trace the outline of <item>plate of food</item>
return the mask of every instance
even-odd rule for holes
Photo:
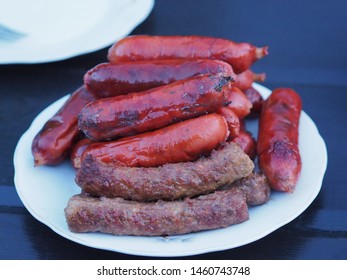
[[[116,1],[104,0],[96,2],[92,1],[50,1],[49,6],[44,0],[37,0],[29,2],[20,0],[14,1],[0,1],[1,5],[0,16],[2,24],[20,34],[17,39],[1,43],[0,64],[17,63],[40,63],[60,60],[69,58],[98,50],[107,47],[119,39],[127,35],[148,16],[154,5],[154,1],[150,0],[126,0]]]
[[[34,217],[60,235],[72,241],[89,247],[142,256],[166,257],[187,256],[235,248],[257,241],[298,217],[313,201],[320,191],[327,164],[327,152],[325,143],[313,121],[303,110],[298,118],[298,147],[301,158],[301,170],[294,189],[282,191],[265,189],[260,202],[251,202],[249,192],[236,183],[246,181],[254,170],[256,165],[237,144],[224,144],[207,155],[191,161],[174,163],[159,163],[160,167],[132,167],[128,162],[119,164],[125,157],[116,158],[118,166],[114,168],[109,151],[116,148],[107,145],[114,141],[103,140],[90,145],[80,158],[80,166],[73,166],[71,160],[66,159],[52,166],[38,163],[38,159],[33,156],[32,148],[35,144],[35,139],[47,122],[71,99],[71,95],[66,95],[43,110],[34,120],[29,128],[21,137],[14,152],[15,184],[19,196],[25,206]],[[195,76],[160,88],[159,92],[169,92],[172,99],[176,90],[183,82],[187,91],[189,83],[198,84],[198,92],[205,90],[210,82],[217,82],[218,86],[212,86],[213,100],[231,83],[231,79],[217,80],[226,73],[217,76],[208,74]],[[203,135],[205,122],[220,120],[221,117],[214,113],[201,116],[159,128],[147,133],[138,134],[159,139],[160,135],[170,133],[197,119]],[[96,108],[98,114],[84,120],[84,113],[88,115],[92,109],[89,105],[94,106],[103,102],[90,102],[80,113],[79,127],[85,134],[95,138],[106,135],[94,130],[96,126],[89,123],[95,121],[104,111]],[[158,184],[170,177],[174,172],[182,174],[175,179],[182,185],[188,180],[189,197],[183,197],[176,193],[177,188],[168,187],[166,192],[158,191]],[[253,83],[251,87],[267,100],[272,93],[271,90],[257,83]],[[246,118],[246,128],[256,137],[258,133],[258,119]],[[238,178],[233,177],[235,186],[223,183],[225,173],[229,174],[239,169]],[[219,181],[219,185],[207,183],[210,166],[220,165],[212,176],[212,182]],[[193,92],[182,91],[185,102],[193,102]],[[126,140],[134,144],[140,136],[122,136],[118,141]],[[200,178],[205,178],[204,184],[211,187],[199,191],[200,184],[193,188],[194,182],[200,182]],[[157,89],[150,89],[143,98],[159,94]],[[213,138],[219,137],[223,129],[211,130]],[[190,137],[193,150],[202,143]],[[140,188],[133,187],[149,178],[151,182]],[[234,133],[233,128],[228,126],[226,137]],[[232,157],[220,156],[231,151]],[[263,180],[253,180],[258,187]],[[223,106],[229,106],[231,102],[222,101]],[[76,92],[86,92],[83,87]],[[200,98],[208,94],[196,94]],[[213,122],[211,128],[220,124]],[[225,172],[230,164],[230,172]],[[197,125],[193,122],[194,132]],[[130,213],[130,219],[124,213]],[[180,110],[186,115],[188,111]],[[195,111],[198,106],[188,112]],[[287,111],[286,106],[281,109]],[[126,128],[130,124],[125,122]],[[162,129],[169,129],[162,133]],[[125,188],[123,182],[128,184]],[[154,184],[152,190],[150,184]]]

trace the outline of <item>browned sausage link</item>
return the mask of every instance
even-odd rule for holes
[[[254,163],[241,149],[237,144],[229,142],[223,144],[218,150],[213,150],[209,156],[201,157],[195,161],[191,161],[174,163],[169,163],[156,167],[137,167],[119,166],[119,164],[112,162],[102,162],[99,157],[87,156],[82,160],[82,164],[76,173],[76,182],[81,188],[83,192],[88,193],[94,196],[119,197],[132,200],[143,201],[151,201],[160,199],[171,200],[187,197],[192,197],[211,192],[222,186],[249,175],[254,169]]]
[[[252,107],[249,115],[247,116],[252,118],[259,117],[262,107],[263,99],[262,95],[253,87],[251,87],[243,91],[246,96],[252,105]]]
[[[234,86],[232,86],[231,90],[226,93],[226,101],[227,107],[228,107],[233,110],[235,114],[240,118],[238,119],[242,119],[249,115],[250,111],[251,111],[252,105],[251,103],[242,91],[238,88]]]
[[[152,89],[139,93],[133,93],[125,95],[101,99],[91,103],[84,107],[79,116],[79,127],[89,138],[99,141],[108,140],[153,130],[183,120],[217,111],[225,102],[225,93],[229,91],[231,84],[230,77],[225,77],[221,75],[202,74],[163,86]]]
[[[244,193],[236,188],[229,189],[231,190],[220,191],[191,199],[187,198],[183,200],[174,201],[140,202],[125,200],[121,198],[97,198],[82,194],[74,196],[70,199],[66,208],[65,213],[68,225],[71,231],[76,232],[101,232],[115,235],[158,236],[183,234],[191,232],[227,227],[233,224],[240,223],[248,219],[248,209]]]
[[[256,140],[252,137],[251,133],[245,130],[240,130],[239,135],[231,140],[233,142],[239,145],[244,152],[253,160],[255,159],[256,155]]]
[[[108,163],[112,162],[116,164],[134,167],[138,166],[147,167],[159,166],[163,164],[179,162],[192,161],[203,155],[207,155],[227,139],[229,132],[225,119],[221,116],[217,114],[210,114],[187,120],[149,132],[127,137],[112,141],[92,143],[83,154],[82,158],[89,156],[95,158],[101,162]]]
[[[240,73],[246,70],[257,60],[268,54],[267,47],[258,48],[248,43],[237,43],[227,39],[199,36],[154,36],[138,35],[136,36],[130,36],[123,39],[114,44],[109,50],[108,54],[108,58],[111,63],[126,61],[152,60],[156,59],[189,58],[202,58],[222,60],[230,64],[236,73]]]
[[[237,188],[241,190],[245,193],[246,197],[247,204],[251,206],[257,205],[261,205],[269,201],[271,190],[269,182],[267,178],[263,173],[258,171],[259,172],[253,172],[249,175],[245,177],[239,179],[230,184],[221,187],[216,190],[223,190],[233,188]]]
[[[82,86],[73,93],[71,95],[60,110],[50,119],[45,124],[33,140],[32,145],[32,153],[34,157],[34,162],[35,166],[44,165],[54,165],[59,163],[64,160],[76,139],[78,138],[80,132],[78,128],[77,121],[78,115],[81,109],[87,104],[96,99]]]
[[[298,136],[299,122],[302,106],[302,102],[300,97],[294,90],[287,88],[279,88],[274,90],[268,99],[264,102],[262,112],[260,117],[257,150],[260,168],[265,173],[269,180],[272,188],[279,191],[289,192],[293,192],[296,186],[301,170],[301,158],[298,146]]]
[[[209,73],[214,74],[221,73],[225,76],[231,76],[234,80],[236,76],[232,68],[228,63],[221,61],[205,59],[172,59],[168,60],[132,61],[112,64],[108,63],[103,63],[96,66],[87,72],[84,77],[84,82],[87,89],[96,96],[103,98],[135,92],[139,92],[170,83],[190,77],[195,75]]]
[[[241,90],[242,91],[244,91],[249,88],[252,87],[253,82],[264,82],[266,77],[265,73],[255,73],[249,69],[247,69],[247,70],[241,73],[236,75],[234,86],[235,86]]]
[[[223,116],[225,119],[227,123],[230,134],[227,140],[229,141],[230,140],[238,136],[240,132],[240,121],[238,117],[234,112],[233,110],[228,107],[222,107],[218,109],[217,113]]]

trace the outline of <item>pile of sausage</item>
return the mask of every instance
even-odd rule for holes
[[[253,73],[250,68],[255,61],[267,55],[267,47],[258,48],[248,43],[237,43],[226,39],[198,36],[129,36],[117,42],[109,49],[108,62],[102,63],[89,70],[84,77],[84,84],[71,95],[64,105],[44,126],[33,140],[32,149],[35,165],[57,165],[69,156],[76,171],[76,181],[84,193],[71,198],[65,211],[69,228],[76,232],[100,231],[113,234],[146,235],[172,235],[223,227],[248,220],[248,206],[263,204],[269,199],[270,187],[277,191],[293,192],[300,174],[301,162],[298,146],[298,130],[301,107],[301,99],[293,89],[277,88],[266,101],[251,84],[255,81],[264,81],[266,75]],[[258,142],[246,129],[244,119],[259,117],[259,127]],[[254,158],[258,159],[260,170],[264,173],[254,172]]]

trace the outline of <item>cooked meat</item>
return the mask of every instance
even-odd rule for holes
[[[222,187],[217,190],[223,190],[231,188],[237,188],[241,190],[245,193],[246,197],[247,204],[250,206],[259,205],[266,203],[269,199],[270,195],[270,186],[269,182],[267,178],[263,173],[259,172],[253,172],[248,176],[237,180],[231,184]]]
[[[186,198],[182,200],[171,201],[143,202],[131,201],[120,198],[93,197],[85,194],[74,195],[69,201],[65,211],[67,222],[71,231],[76,232],[100,232],[118,235],[131,235],[154,236],[176,235],[205,230],[227,227],[233,224],[240,223],[248,219],[248,210],[244,193],[235,187],[228,190],[219,191],[206,195],[199,196],[195,198]]]
[[[206,157],[202,157],[193,162],[186,162],[170,164],[166,164],[158,167],[124,167],[116,166],[111,163],[107,164],[96,160],[90,156],[86,156],[82,163],[81,167],[76,174],[76,182],[81,187],[83,192],[88,193],[94,196],[119,197],[127,199],[142,201],[152,201],[160,199],[167,200],[172,200],[187,197],[192,197],[211,192],[223,185],[229,184],[250,174],[254,167],[253,163],[237,144],[231,143],[225,143],[221,148],[212,152],[210,156]]]

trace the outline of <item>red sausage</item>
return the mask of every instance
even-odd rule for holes
[[[238,136],[232,139],[231,141],[239,145],[244,152],[253,160],[255,158],[256,154],[256,141],[248,131],[244,130],[241,129]]]
[[[301,158],[298,146],[299,122],[302,106],[302,102],[300,97],[294,90],[287,88],[279,88],[274,90],[268,99],[264,102],[262,112],[260,116],[257,149],[259,160],[259,166],[268,178],[273,189],[286,192],[293,192],[296,186],[301,170]]]
[[[247,70],[241,73],[236,75],[234,86],[238,88],[242,91],[244,91],[251,87],[252,87],[253,82],[264,82],[266,77],[265,73],[255,73],[249,69],[247,69]]]
[[[103,98],[135,92],[139,92],[170,83],[199,74],[212,73],[210,74],[222,73],[226,76],[231,76],[234,80],[236,76],[231,66],[227,63],[222,61],[205,59],[192,59],[188,60],[180,59],[172,59],[168,60],[132,61],[112,64],[108,63],[103,63],[96,66],[87,72],[84,77],[84,82],[87,89],[96,96]]]
[[[238,117],[234,112],[233,110],[227,107],[222,107],[218,109],[217,113],[223,116],[225,119],[227,123],[230,134],[228,140],[230,140],[238,136],[240,132],[240,121]]]
[[[70,159],[72,164],[75,169],[77,169],[81,167],[81,158],[83,153],[93,142],[91,139],[87,138],[82,138],[74,144],[71,150],[70,155]]]
[[[126,61],[152,60],[156,59],[189,58],[202,58],[222,60],[230,64],[236,73],[240,73],[246,70],[257,60],[268,54],[267,47],[258,48],[248,43],[237,43],[230,40],[218,38],[201,36],[154,36],[139,35],[135,36],[130,36],[118,41],[109,49],[108,58],[111,63]]]
[[[240,119],[242,119],[248,115],[249,115],[252,105],[248,99],[242,91],[236,87],[232,86],[231,90],[226,94],[226,101],[228,104],[227,106],[234,111],[239,118]]]
[[[184,121],[153,131],[112,141],[102,142],[97,142],[90,145],[82,155],[82,160],[87,157],[91,157],[95,160],[105,163],[114,163],[119,166],[140,167],[154,167],[169,163],[173,163],[193,161],[203,155],[207,155],[214,149],[218,148],[220,144],[226,140],[229,133],[225,119],[221,115],[215,114],[209,114]]]
[[[231,86],[231,82],[230,77],[225,77],[220,74],[216,75],[208,74],[202,74],[166,85],[142,92],[101,99],[91,103],[84,107],[79,116],[79,127],[89,138],[99,141],[115,139],[120,137],[132,135],[156,129],[183,120],[209,113],[216,112],[225,102],[225,93],[229,91]]]
[[[246,96],[250,102],[251,102],[252,106],[249,117],[257,117],[259,116],[262,109],[263,99],[263,98],[259,92],[253,87],[251,87],[243,91]]]
[[[53,165],[58,164],[64,160],[80,133],[78,128],[77,121],[78,114],[83,107],[88,103],[96,99],[82,86],[73,93],[58,112],[49,120],[45,124],[43,127],[35,137],[32,143],[32,153],[34,157],[34,162],[35,166],[45,165]]]

